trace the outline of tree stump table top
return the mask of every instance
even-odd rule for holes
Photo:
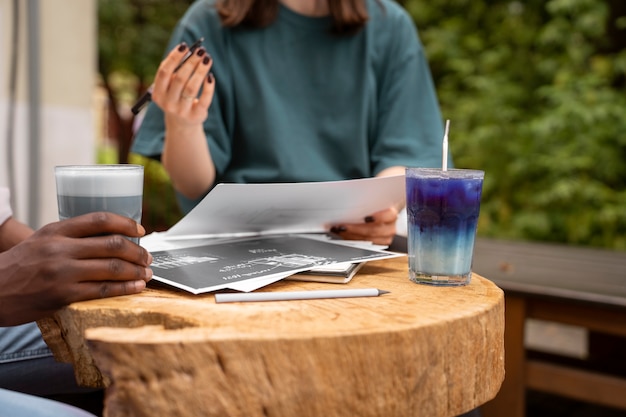
[[[452,417],[477,407],[496,396],[504,377],[504,293],[489,280],[474,274],[470,284],[462,287],[436,287],[409,282],[406,257],[368,262],[350,283],[341,285],[309,282],[283,281],[265,287],[260,291],[288,291],[347,288],[380,288],[391,293],[376,297],[215,304],[214,294],[194,295],[167,288],[152,287],[137,295],[75,303],[59,311],[55,316],[38,322],[44,337],[58,360],[73,363],[79,384],[106,388],[105,417],[131,416],[310,417],[317,416]]]

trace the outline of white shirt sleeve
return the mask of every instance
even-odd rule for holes
[[[10,192],[8,188],[4,187],[0,187],[0,225],[2,225],[8,218],[12,216],[12,212],[10,204]]]

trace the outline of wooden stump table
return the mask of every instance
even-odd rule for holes
[[[452,417],[476,408],[496,396],[504,377],[504,299],[502,291],[490,281],[475,274],[470,285],[462,287],[437,287],[415,284],[408,280],[407,258],[368,262],[349,284],[345,285],[284,281],[265,287],[260,291],[289,291],[337,288],[378,288],[391,292],[378,297],[216,304],[213,294],[193,295],[169,289],[153,287],[138,295],[75,303],[38,323],[57,360],[73,363],[79,384],[106,387],[105,416],[308,417],[328,416],[365,417]]]

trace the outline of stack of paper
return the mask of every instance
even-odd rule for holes
[[[404,201],[405,185],[403,176],[331,182],[276,184],[219,184],[188,215],[166,232],[152,234],[142,239],[142,245],[152,252],[154,279],[194,293],[199,293],[227,288],[243,291],[251,291],[296,273],[322,266],[340,263],[358,263],[369,260],[401,256],[367,242],[359,242],[331,240],[319,233],[327,232],[332,225],[363,222],[363,217]]]

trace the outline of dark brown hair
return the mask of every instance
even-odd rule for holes
[[[223,25],[227,27],[234,27],[241,26],[259,28],[270,25],[275,19],[278,13],[279,7],[279,0],[219,0],[216,6]],[[332,32],[340,34],[348,34],[355,33],[364,26],[368,19],[367,9],[364,0],[327,0],[332,20]]]

